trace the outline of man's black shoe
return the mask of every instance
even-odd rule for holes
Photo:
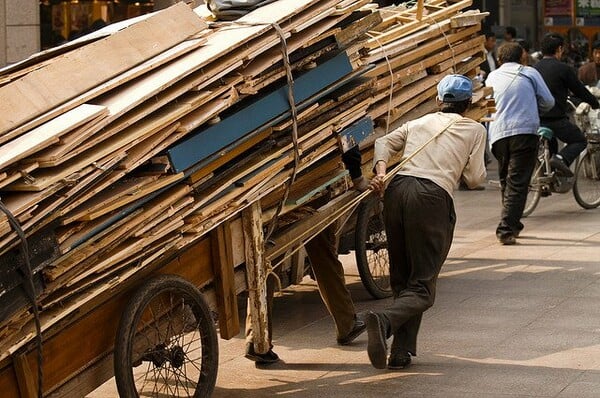
[[[574,175],[572,171],[571,171],[569,167],[562,158],[555,154],[551,157],[549,162],[551,167],[562,175],[569,177],[575,176]]]
[[[514,235],[508,234],[499,237],[499,241],[504,245],[512,245],[516,244],[516,239]]]
[[[353,329],[345,336],[337,339],[338,345],[348,345],[353,342],[356,338],[364,332],[367,326],[364,320],[358,318],[355,319]]]
[[[246,358],[255,362],[258,364],[271,364],[279,361],[278,355],[271,349],[263,354],[255,353],[254,346],[251,342],[246,345],[246,351],[245,356]]]
[[[367,350],[370,361],[373,366],[378,369],[386,369],[387,349],[387,327],[384,323],[384,320],[376,313],[371,312],[367,315],[366,322],[367,320],[368,343]]]
[[[395,370],[403,369],[407,367],[411,364],[411,357],[410,353],[406,352],[392,352],[388,360],[388,369]]]

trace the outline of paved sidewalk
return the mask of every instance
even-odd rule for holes
[[[494,231],[499,217],[500,200],[498,188],[489,185],[485,191],[456,192],[457,225],[453,247],[441,275],[436,303],[424,316],[417,355],[410,368],[404,371],[375,370],[370,364],[366,352],[366,333],[348,347],[336,346],[334,328],[312,280],[290,290],[274,302],[274,345],[283,362],[259,369],[243,357],[244,345],[243,334],[229,341],[221,340],[219,374],[214,398],[261,397],[548,397],[574,398],[600,397],[600,211],[580,209],[571,193],[543,198],[535,212],[523,222],[526,226],[516,246],[503,246],[496,242]],[[362,287],[351,256],[344,256],[349,284],[358,310],[385,308],[392,299],[373,301]]]
[[[314,282],[307,278],[302,285],[286,290],[284,296],[275,300],[274,317],[274,345],[283,361],[268,367],[258,368],[243,356],[245,347],[243,333],[230,340],[219,340],[220,352],[219,374],[213,398],[306,397],[407,397],[506,398],[529,397],[591,398],[600,396],[600,211],[580,209],[571,193],[543,198],[532,216],[524,220],[525,228],[516,246],[502,246],[496,241],[494,231],[499,218],[500,200],[498,188],[488,184],[486,191],[456,191],[457,226],[453,246],[440,278],[436,302],[423,318],[417,357],[409,369],[402,371],[375,370],[370,364],[366,352],[366,334],[359,337],[352,346],[342,347],[336,346],[333,322],[322,303]],[[352,255],[342,256],[346,266],[347,280],[358,310],[379,309],[387,306],[391,299],[377,301],[370,298],[359,280]],[[112,398],[117,396],[112,380],[88,397]],[[245,308],[245,301],[240,298],[240,308]]]

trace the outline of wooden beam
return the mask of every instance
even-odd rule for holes
[[[268,275],[266,264],[268,264],[264,255],[264,240],[262,225],[260,201],[253,203],[246,209],[242,213],[242,219],[244,235],[246,260],[247,283],[249,291],[249,312],[252,318],[253,340],[255,351],[260,354],[268,352],[270,339],[268,325],[267,296],[267,290],[266,283]]]
[[[417,7],[416,15],[416,19],[419,21],[421,21],[423,16],[423,10],[424,0],[418,0]]]
[[[225,339],[230,339],[239,333],[240,327],[234,276],[233,251],[230,223],[227,221],[222,223],[216,228],[212,230],[210,235],[211,239],[212,263],[214,278],[213,282],[217,299],[217,305],[219,317],[219,326],[221,337]]]
[[[26,356],[22,354],[19,354],[12,357],[13,361],[14,368],[19,389],[21,398],[35,398],[38,396],[37,391],[37,377],[35,377],[30,367]]]

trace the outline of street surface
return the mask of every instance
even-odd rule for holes
[[[333,322],[321,301],[314,282],[305,278],[305,283],[286,290],[282,297],[276,298],[274,308],[274,350],[283,361],[267,367],[257,367],[243,356],[245,344],[243,332],[230,341],[220,340],[220,365],[214,398],[305,397],[407,397],[508,398],[531,397],[587,398],[600,397],[600,210],[582,210],[570,193],[543,198],[534,213],[524,221],[525,228],[515,246],[503,246],[498,243],[494,233],[500,210],[499,188],[490,183],[484,191],[457,191],[455,195],[457,222],[453,246],[440,276],[435,306],[425,313],[421,328],[418,354],[410,368],[402,371],[375,370],[370,364],[366,352],[366,333],[358,338],[352,346],[337,347]],[[389,305],[392,299],[373,301],[361,285],[352,255],[342,256],[347,272],[346,277],[358,310],[379,309]],[[88,396],[96,398],[117,397],[113,380]],[[245,301],[240,298],[240,308],[245,309]]]

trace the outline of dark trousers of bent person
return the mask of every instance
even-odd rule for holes
[[[493,143],[492,152],[498,161],[498,171],[501,188],[502,200],[502,206],[501,219],[496,230],[497,237],[501,239],[509,235],[517,236],[523,228],[521,221],[527,198],[531,177],[535,166],[539,137],[533,134],[522,134],[501,139]]]
[[[567,165],[570,165],[579,155],[585,148],[588,143],[584,134],[577,125],[571,123],[569,119],[566,117],[559,119],[542,119],[541,124],[542,126],[550,128],[554,133],[554,137],[551,141],[551,152],[560,154]],[[558,143],[557,139],[567,144],[559,152],[558,148]]]
[[[335,231],[335,225],[331,225],[304,244],[311,263],[323,302],[334,319],[338,339],[349,334],[353,329],[355,318],[355,309],[350,292],[345,283],[344,268],[337,255]],[[272,274],[267,280],[267,300],[269,317],[268,330],[269,336],[272,337],[272,323],[271,319],[273,296],[276,282]],[[250,315],[249,307],[246,323],[246,343],[253,343],[253,333]],[[270,348],[274,347],[270,343]]]
[[[390,261],[390,272],[391,284],[395,298],[392,305],[381,312],[390,322],[390,330],[394,338],[391,348],[392,352],[404,351],[416,355],[417,336],[423,312],[433,305],[435,297],[437,279],[452,243],[456,217],[452,198],[446,191],[428,179],[397,175],[393,179],[385,191],[384,204],[384,214]]]

